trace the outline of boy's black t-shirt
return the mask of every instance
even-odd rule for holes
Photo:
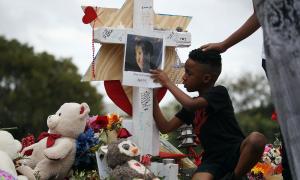
[[[201,143],[206,155],[219,154],[221,153],[226,155],[226,151],[229,151],[239,146],[241,142],[245,137],[242,132],[236,120],[231,100],[227,90],[224,86],[216,86],[207,91],[202,97],[205,98],[208,103],[207,107],[199,109],[195,112],[191,112],[183,108],[175,115],[177,117],[187,124],[193,124],[194,130]]]

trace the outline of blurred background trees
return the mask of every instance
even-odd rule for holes
[[[76,66],[71,61],[71,59],[65,58],[57,59],[53,56],[45,52],[39,53],[35,53],[32,47],[20,43],[16,40],[7,40],[0,35],[0,128],[15,127],[19,129],[11,131],[18,140],[29,133],[33,134],[37,137],[41,131],[48,131],[46,121],[48,116],[55,113],[64,102],[85,102],[89,104],[91,110],[91,114],[96,114],[101,113],[102,105],[102,96],[97,92],[96,88],[91,86],[88,82],[81,82],[81,77]]]
[[[275,110],[271,99],[271,95],[270,90],[267,79],[266,75],[255,75],[247,73],[233,81],[231,81],[227,78],[219,81],[228,88],[234,107],[236,113],[236,117],[243,131],[247,135],[253,131],[257,131],[263,133],[267,138],[270,143],[274,141],[275,135],[276,133],[280,133],[279,124],[271,119],[272,114]]]

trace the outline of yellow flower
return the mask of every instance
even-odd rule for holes
[[[251,170],[251,172],[255,174],[259,174],[260,172],[263,173],[264,176],[270,175],[272,173],[273,169],[271,165],[266,163],[262,163],[258,162]]]
[[[255,166],[255,167],[251,169],[251,172],[255,175],[259,174],[261,171],[263,174],[262,170],[263,172],[263,169]]]

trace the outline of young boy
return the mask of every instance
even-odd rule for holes
[[[190,97],[180,90],[176,85],[172,83],[164,72],[160,70],[151,70],[153,80],[159,82],[170,91],[183,107],[170,121],[166,120],[159,107],[157,100],[154,98],[153,115],[158,129],[163,133],[168,133],[178,128],[184,124],[193,124],[194,130],[201,143],[204,150],[204,154],[202,158],[202,162],[193,176],[194,180],[198,179],[202,180],[225,179],[239,179],[247,173],[257,163],[261,156],[267,139],[261,134],[257,132],[253,132],[249,136],[245,138],[235,118],[233,107],[228,93],[226,88],[222,86],[213,86],[221,72],[221,55],[215,51],[203,51],[200,49],[196,49],[190,52],[189,57],[185,64],[185,73],[183,77],[183,83],[188,92],[198,92],[200,96],[193,98]]]

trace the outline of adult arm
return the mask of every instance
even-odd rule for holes
[[[238,43],[244,39],[248,37],[256,31],[260,26],[259,22],[256,16],[255,11],[239,29],[238,29],[227,38],[223,41],[218,43],[209,43],[204,45],[200,47],[203,51],[212,50],[216,50],[220,52],[221,53],[225,52],[227,49]]]

